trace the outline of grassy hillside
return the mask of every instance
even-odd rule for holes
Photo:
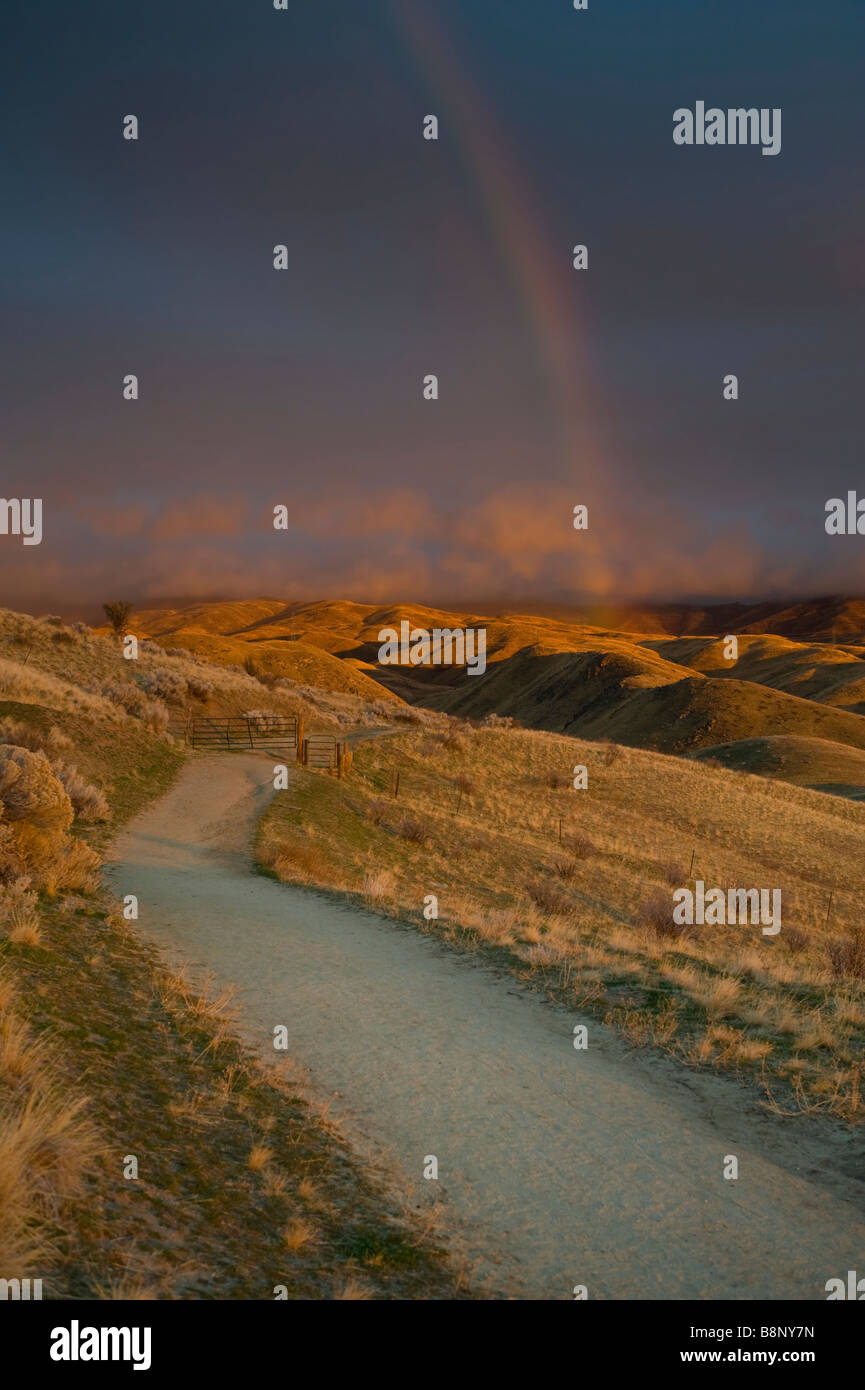
[[[829,794],[865,800],[865,751],[821,740],[784,735],[742,740],[701,749],[692,755],[695,759],[715,762],[724,767],[786,782]]]
[[[208,605],[138,615],[139,627],[219,662],[252,668],[271,677],[284,673],[309,684],[371,700],[383,695],[464,718],[480,719],[491,713],[515,719],[525,726],[678,753],[744,740],[746,761],[754,739],[778,736],[826,740],[827,770],[814,769],[814,784],[838,784],[827,763],[837,760],[833,747],[865,748],[865,648],[853,640],[865,626],[865,602],[828,599],[788,606],[770,605],[599,610],[559,617],[443,611],[410,604],[379,607],[337,601],[291,604],[270,600]],[[381,666],[378,662],[379,632],[404,622],[413,628],[483,628],[487,636],[487,670],[481,677],[450,667]],[[726,660],[724,638],[729,632],[739,636],[738,660]],[[787,636],[765,632],[775,618]],[[847,645],[830,645],[823,639],[831,632]]]
[[[861,1087],[865,1041],[865,937],[862,933],[858,871],[865,842],[865,806],[694,762],[538,732],[461,727],[446,719],[436,726],[357,747],[351,778],[343,783],[309,771],[273,804],[260,830],[260,861],[280,878],[340,891],[469,950],[485,952],[560,997],[597,1015],[640,1045],[660,1046],[686,1063],[737,1071],[786,1108],[829,1113],[857,1123],[863,1116]],[[693,885],[698,876],[709,886],[782,889],[783,926],[776,938],[750,926],[699,928],[679,935],[670,926],[673,887]],[[588,789],[572,789],[573,768],[588,768]],[[438,897],[438,920],[424,920],[426,895]],[[400,795],[391,794],[397,770]]]
[[[535,648],[526,651],[482,679],[466,677],[464,686],[435,703],[449,713],[475,719],[491,713],[513,718],[527,726],[680,753],[719,743],[776,733],[823,739],[865,749],[865,722],[860,716],[740,679],[713,680],[703,675],[682,676],[682,668],[656,658],[654,663],[612,650],[577,655],[545,652]]]
[[[738,639],[739,657],[735,662],[725,659],[723,639],[668,639],[647,643],[649,647],[668,660],[716,678],[745,680],[861,714],[865,711],[865,649],[858,647],[842,647],[797,643],[778,636],[743,636]]]

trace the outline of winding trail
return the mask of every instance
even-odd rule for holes
[[[469,1278],[492,1295],[569,1300],[575,1284],[587,1285],[589,1298],[825,1299],[825,1280],[865,1266],[862,1187],[814,1144],[807,1119],[792,1124],[752,1114],[736,1084],[648,1061],[596,1023],[547,1002],[500,971],[419,933],[315,893],[252,874],[250,848],[254,825],[271,796],[273,758],[239,754],[194,759],[171,790],[119,837],[108,873],[114,893],[139,896],[141,932],[172,959],[235,985],[243,1032],[273,1061],[273,1026],[287,1026],[290,1054],[305,1066],[315,1092],[331,1096],[347,1137],[367,1156],[374,1157],[413,1207],[442,1204],[449,1243],[469,1260]],[[589,1025],[589,1050],[576,1052],[571,1034],[577,1021]],[[728,1153],[739,1158],[739,1179],[723,1180],[723,1162]],[[422,1178],[426,1155],[438,1158],[438,1181]]]

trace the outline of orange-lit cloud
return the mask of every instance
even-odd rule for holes
[[[485,601],[499,595],[515,606],[547,601],[773,597],[814,591],[812,568],[789,557],[799,535],[793,517],[783,565],[772,562],[743,526],[707,531],[694,516],[672,511],[667,503],[606,498],[589,508],[589,529],[575,532],[571,519],[580,495],[561,485],[504,486],[461,510],[411,489],[375,493],[360,483],[331,498],[325,493],[292,491],[288,531],[274,531],[271,504],[235,497],[198,497],[148,516],[132,505],[104,505],[87,513],[92,543],[84,546],[73,522],[47,525],[42,547],[23,550],[14,537],[0,538],[0,572],[6,604],[23,595],[43,608],[93,604],[118,595],[154,604],[164,597],[273,596],[287,599],[341,597],[374,602]],[[818,588],[824,592],[861,588],[864,568],[849,545],[826,538]]]

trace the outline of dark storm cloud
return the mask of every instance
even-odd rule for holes
[[[823,535],[823,502],[858,483],[863,359],[858,325],[865,272],[857,172],[863,129],[858,87],[864,11],[853,3],[598,3],[579,15],[568,6],[491,0],[300,3],[284,14],[261,3],[13,4],[5,13],[2,417],[5,496],[43,496],[46,540],[31,553],[0,536],[0,598],[26,606],[99,599],[120,573],[133,594],[294,591],[433,600],[440,590],[564,597],[629,590],[651,596],[753,595],[782,589],[862,588],[858,543]],[[783,108],[783,152],[674,147],[672,111],[696,102]],[[462,89],[507,172],[493,199],[473,158]],[[413,11],[442,34],[450,60],[436,66],[411,40]],[[548,334],[574,342],[573,387],[551,379]],[[595,502],[588,541],[566,531],[573,502]],[[269,509],[280,501],[296,508],[290,539],[268,530]],[[420,140],[420,119],[433,110],[443,123],[438,146]],[[434,407],[420,400],[420,379],[436,371],[443,395]],[[127,371],[140,375],[141,400],[123,403],[119,383]],[[589,274],[570,269],[571,245],[590,245]],[[535,230],[530,253],[513,244],[521,213]],[[721,377],[739,374],[741,400],[721,401]],[[556,302],[551,318],[536,314],[544,275]],[[119,138],[127,111],[142,120],[137,144]],[[288,245],[289,271],[271,269],[271,247]]]

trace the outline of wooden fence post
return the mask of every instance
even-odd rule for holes
[[[302,763],[305,761],[304,752],[304,720],[302,716],[298,716],[296,726],[297,752],[297,761]]]

